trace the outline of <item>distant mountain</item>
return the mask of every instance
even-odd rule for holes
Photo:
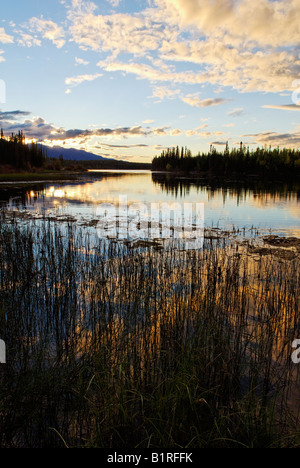
[[[87,152],[86,151],[69,148],[65,148],[57,146],[53,147],[44,146],[48,158],[58,158],[62,156],[64,160],[81,161],[93,161],[91,160],[98,161],[113,161],[113,159],[110,159]]]
[[[95,155],[94,153],[87,152],[82,150],[72,149],[57,146],[53,147],[49,147],[44,145],[45,150],[48,158],[57,159],[62,155],[65,165],[72,164],[72,161],[80,163],[80,165],[87,169],[137,169],[144,170],[144,169],[151,170],[151,164],[147,163],[138,163],[119,160],[107,158],[102,156]]]

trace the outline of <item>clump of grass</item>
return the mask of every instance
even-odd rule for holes
[[[0,336],[7,344],[7,364],[0,369],[0,442],[2,447],[148,447],[153,448],[192,447],[269,447],[298,446],[298,438],[293,431],[299,421],[287,404],[295,367],[290,363],[291,343],[298,331],[299,289],[299,257],[286,260],[269,255],[253,257],[250,248],[219,239],[206,239],[203,250],[182,252],[174,248],[157,251],[151,247],[135,248],[110,241],[94,240],[89,231],[81,230],[72,224],[61,226],[46,220],[30,221],[21,226],[14,220],[8,221],[3,214],[0,230]]]

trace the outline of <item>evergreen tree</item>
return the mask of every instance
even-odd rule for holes
[[[42,146],[36,143],[28,144],[25,143],[25,136],[21,130],[16,134],[12,133],[9,137],[5,137],[4,134],[3,129],[1,129],[0,150],[0,166],[10,166],[17,170],[28,170],[32,168],[37,168],[42,167],[46,159],[45,152]]]
[[[283,148],[283,149],[267,147],[261,148],[257,148],[252,151],[241,142],[238,148],[229,149],[228,141],[223,152],[218,151],[212,144],[208,153],[198,154],[194,157],[189,149],[182,147],[180,152],[178,147],[162,151],[161,155],[154,158],[152,162],[152,170],[162,170],[186,172],[201,172],[213,175],[249,175],[272,176],[299,175],[300,171],[300,150]]]

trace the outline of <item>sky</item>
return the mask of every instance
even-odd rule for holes
[[[6,134],[22,130],[29,141],[33,139],[46,145],[82,149],[105,157],[140,162],[149,162],[166,148],[176,146],[189,148],[194,154],[208,151],[211,144],[221,151],[227,142],[233,148],[242,142],[251,149],[263,146],[300,148],[300,4],[299,0],[74,0],[2,0],[0,18],[0,125]]]

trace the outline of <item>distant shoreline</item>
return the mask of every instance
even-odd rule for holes
[[[86,171],[75,172],[73,171],[43,171],[39,172],[20,172],[4,173],[0,173],[0,182],[28,182],[35,181],[39,182],[46,181],[55,181],[74,180],[78,179],[78,176],[81,176],[87,173]]]

